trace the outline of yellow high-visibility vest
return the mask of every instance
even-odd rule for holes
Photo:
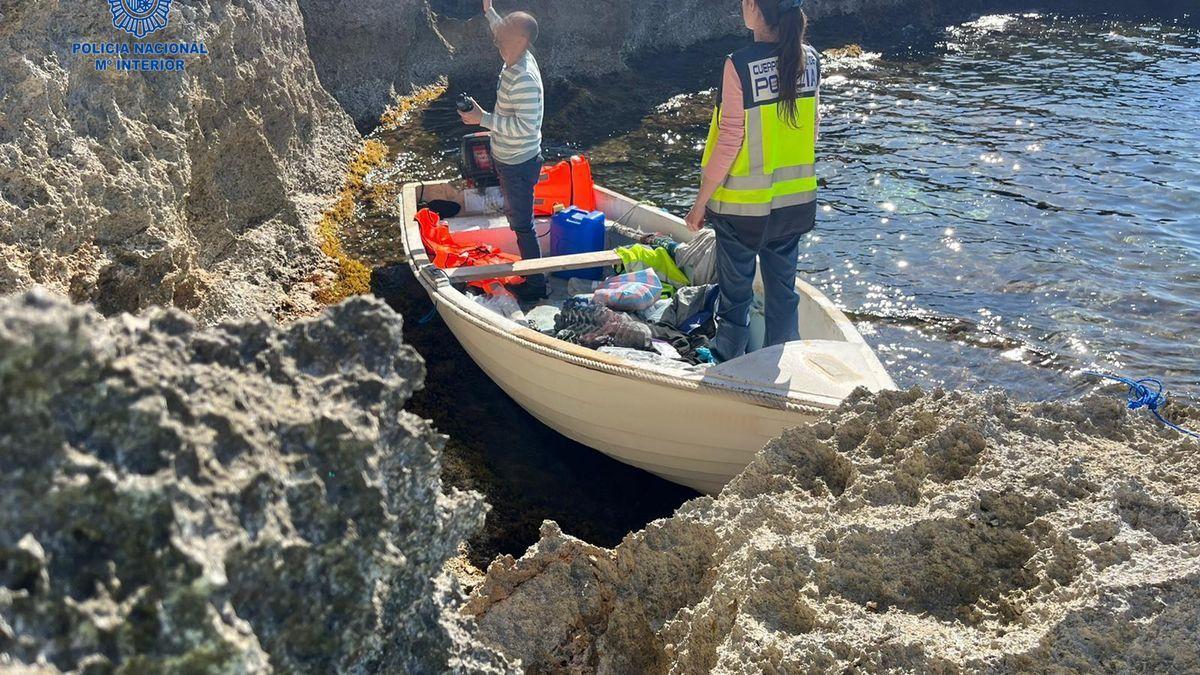
[[[814,49],[806,45],[806,66],[800,75],[795,125],[790,124],[782,117],[779,104],[776,45],[772,43],[756,43],[730,55],[742,85],[744,109],[744,133],[741,147],[728,176],[709,202],[708,208],[715,213],[735,217],[767,217],[781,210],[811,204],[817,199],[817,181],[814,168],[817,112],[816,95],[820,74],[819,57]],[[707,165],[715,148],[719,135],[721,93],[718,91],[701,166]]]

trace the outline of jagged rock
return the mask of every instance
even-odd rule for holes
[[[205,42],[209,56],[187,56],[185,73],[96,72],[95,58],[72,53],[73,43],[134,42],[130,36],[113,28],[108,3],[56,3],[19,0],[4,3],[0,28],[0,293],[40,283],[111,314],[156,305],[178,305],[205,321],[270,312],[301,313],[315,309],[313,276],[328,264],[316,245],[312,224],[342,182],[346,163],[360,140],[349,119],[320,84],[306,48],[303,20],[294,0],[206,0],[172,5],[169,26],[147,38],[145,42]]]
[[[105,318],[41,290],[0,300],[0,531],[0,666],[91,672],[506,672],[512,665],[468,640],[469,620],[451,609],[462,594],[442,568],[460,541],[482,526],[486,507],[477,493],[442,492],[439,470],[440,435],[402,407],[423,378],[423,362],[401,339],[400,318],[378,301],[358,298],[283,330],[261,319],[203,329],[179,310],[152,310],[143,318]]]
[[[786,672],[1196,672],[1200,665],[1200,456],[1200,442],[1166,431],[1149,416],[1128,412],[1117,397],[1093,395],[1073,403],[1015,403],[1002,394],[858,392],[825,421],[788,432],[773,442],[717,497],[696,499],[608,551],[563,535],[552,522],[544,525],[541,541],[518,561],[506,556],[493,563],[465,610],[479,618],[479,638],[536,670],[613,673]],[[1176,408],[1171,414],[1200,421],[1198,411]]]

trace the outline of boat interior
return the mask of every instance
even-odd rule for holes
[[[750,343],[746,355],[715,365],[654,341],[655,351],[603,345],[595,350],[635,367],[675,376],[770,392],[835,405],[858,386],[877,389],[894,387],[879,361],[850,322],[824,295],[800,279],[796,282],[800,298],[799,327],[801,340],[763,349],[764,321],[761,279],[756,279]],[[556,338],[555,321],[572,298],[586,298],[594,290],[587,280],[548,273],[550,296],[532,306],[519,307],[511,298],[506,302],[466,284],[468,280],[539,271],[569,271],[604,261],[603,279],[613,274],[614,249],[637,244],[628,231],[665,236],[684,244],[695,237],[679,219],[659,209],[596,186],[597,208],[608,218],[604,250],[588,255],[545,256],[531,268],[530,261],[447,270],[452,285],[465,299],[493,313],[497,321],[510,321]],[[441,219],[456,242],[465,245],[486,244],[518,257],[516,237],[498,206],[469,212],[465,206],[472,201],[451,183],[425,184],[408,194],[409,204],[438,199],[452,201],[464,208],[457,214]],[[648,309],[629,313],[646,324],[658,321],[670,300],[662,299]],[[534,224],[542,251],[550,251],[551,218],[537,217]]]

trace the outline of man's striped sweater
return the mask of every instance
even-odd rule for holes
[[[497,161],[507,164],[518,164],[537,156],[541,149],[541,128],[544,111],[544,92],[539,68],[532,54],[527,50],[514,64],[503,69],[499,77],[496,104],[492,112],[483,114],[481,125],[491,131],[491,143],[493,156]],[[486,14],[493,31],[502,19],[494,9]]]

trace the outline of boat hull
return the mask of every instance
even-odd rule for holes
[[[543,423],[567,437],[598,450],[611,457],[699,491],[714,494],[749,463],[755,454],[782,430],[812,421],[816,414],[799,410],[777,409],[703,392],[630,378],[576,364],[526,348],[520,342],[501,339],[442,303],[438,312],[457,339],[480,368],[515,401]]]

